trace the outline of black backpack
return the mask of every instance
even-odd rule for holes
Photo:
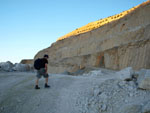
[[[34,63],[34,67],[36,70],[40,70],[41,66],[41,59],[39,58],[35,60]]]

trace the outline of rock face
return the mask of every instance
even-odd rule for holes
[[[23,59],[23,61],[22,59],[20,63],[23,64],[33,64],[33,59]]]
[[[70,71],[74,69],[74,67],[78,67],[77,70],[81,67],[101,67],[118,70],[128,67],[133,67],[133,69],[140,70],[138,69],[145,68],[150,68],[150,31],[150,1],[147,1],[131,12],[122,18],[118,19],[120,20],[113,21],[91,31],[64,39],[65,40],[60,40],[52,44],[51,47],[45,48],[47,49],[42,50],[36,54],[35,59],[39,57],[41,57],[45,54],[48,54],[50,58],[49,59],[49,67],[48,69],[49,73],[61,73],[65,71]]]

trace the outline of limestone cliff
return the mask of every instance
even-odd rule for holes
[[[23,61],[22,59],[20,63],[23,64],[33,64],[33,59],[23,59]]]
[[[150,1],[147,1],[137,7],[133,10],[128,12],[128,14],[124,15],[120,18],[109,22],[88,31],[80,34],[66,35],[70,37],[66,37],[65,35],[65,39],[59,38],[59,40],[51,45],[52,46],[47,48],[43,50],[42,50],[36,54],[35,58],[42,57],[44,53],[50,56],[49,61],[49,72],[52,73],[60,73],[66,71],[73,71],[78,69],[82,67],[103,67],[117,70],[130,66],[137,70],[143,68],[150,68],[150,59],[149,61],[150,55]]]

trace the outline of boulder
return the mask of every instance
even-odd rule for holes
[[[94,76],[101,76],[102,74],[102,70],[93,70],[95,71],[91,71],[90,70],[89,75]]]
[[[32,66],[28,64],[26,64],[16,63],[14,67],[13,68],[14,71],[31,71],[32,70]]]
[[[131,104],[123,106],[119,112],[117,113],[142,113],[142,105],[137,105],[139,104],[135,105],[137,104],[133,105],[135,104]]]
[[[150,102],[149,101],[145,103],[147,104],[144,104],[142,111],[142,113],[150,113]]]
[[[134,74],[134,72],[132,68],[133,67],[127,67],[127,68],[120,70],[122,71],[116,72],[116,76],[117,75],[119,79],[124,80],[130,80],[131,79],[133,74]]]
[[[150,70],[146,69],[141,69],[139,73],[138,80],[137,78],[138,87],[142,89],[150,90]]]
[[[14,64],[9,61],[5,62],[1,62],[0,65],[0,70],[3,71],[9,71],[7,72],[14,71],[12,69],[14,65],[12,65]]]

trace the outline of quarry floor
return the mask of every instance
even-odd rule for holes
[[[106,77],[99,79],[79,76],[59,75],[50,74],[49,80],[49,84],[52,88],[46,89],[44,87],[44,78],[41,78],[39,82],[40,90],[36,90],[34,89],[34,85],[36,77],[35,78],[35,73],[19,72],[3,72],[5,73],[0,73],[0,113],[77,113],[79,109],[78,108],[76,101],[77,98],[83,90],[92,90],[94,84],[100,83],[101,82],[108,78]]]
[[[44,87],[44,82],[45,82],[44,78],[41,78],[39,82],[40,90],[35,90],[34,88],[35,82],[36,76],[35,78],[35,73],[31,72],[1,72],[0,75],[0,113],[84,113],[84,107],[82,99],[92,92],[94,87],[98,85],[109,79],[114,79],[117,77],[110,74],[106,74],[99,76],[74,76],[58,74],[50,74],[49,80],[49,84],[52,88],[46,89]],[[97,113],[95,112],[93,111],[93,113]]]

